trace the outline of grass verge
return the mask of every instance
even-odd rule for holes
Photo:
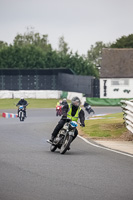
[[[84,136],[85,137],[95,139],[119,139],[117,138],[124,140],[127,138],[128,141],[128,136],[129,134],[127,129],[124,123],[123,117],[123,113],[114,113],[116,114],[112,114],[104,116],[103,119],[87,120],[85,121],[85,125],[87,125],[83,128],[80,127],[79,130],[80,134]]]
[[[58,99],[26,99],[28,103],[29,103],[28,108],[55,108],[58,101]],[[0,109],[12,109],[16,108],[16,105],[20,99],[0,99]]]

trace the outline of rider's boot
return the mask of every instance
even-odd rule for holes
[[[50,140],[48,141],[53,142],[54,140],[54,136],[52,135]]]
[[[52,144],[54,140],[54,137],[52,135],[51,138],[46,141],[51,144]]]

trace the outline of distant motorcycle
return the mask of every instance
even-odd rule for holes
[[[65,123],[63,127],[59,132],[55,139],[54,139],[53,143],[51,143],[49,142],[51,141],[46,141],[50,143],[51,144],[50,148],[51,152],[54,152],[57,148],[60,149],[60,154],[65,154],[67,150],[71,149],[70,148],[70,145],[74,137],[74,133],[77,126],[77,122],[69,120],[69,121]]]
[[[94,116],[95,113],[93,109],[92,109],[90,105],[86,106],[85,105],[85,109],[89,115],[90,114],[93,113]]]
[[[61,105],[57,105],[56,108],[56,116],[61,116],[62,114],[62,106]]]
[[[20,120],[20,121],[24,121],[25,117],[26,117],[25,114],[25,109],[28,104],[26,105],[18,105],[19,109],[18,107],[18,116]]]

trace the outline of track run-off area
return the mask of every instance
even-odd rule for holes
[[[97,146],[99,145],[94,145],[86,141],[81,137],[77,137],[71,145],[71,149],[63,155],[60,154],[58,150],[54,152],[50,152],[50,145],[45,141],[49,139],[54,128],[61,117],[56,117],[55,109],[51,108],[52,109],[27,109],[27,117],[24,122],[20,122],[18,118],[0,118],[0,200],[52,200],[56,199],[61,200],[133,200],[133,191],[132,187],[133,183],[133,157],[128,156]],[[114,113],[121,112],[121,107],[96,107],[95,110],[96,114]],[[1,114],[3,112],[16,113],[16,110],[0,110]]]

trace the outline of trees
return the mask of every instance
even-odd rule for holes
[[[52,50],[51,44],[49,44],[48,39],[48,35],[40,35],[39,33],[35,33],[35,32],[31,30],[32,31],[29,31],[25,33],[24,34],[24,35],[19,34],[18,33],[14,39],[13,44],[15,46],[23,47],[26,46],[26,47],[31,45],[34,46],[38,47],[44,51],[47,52],[51,50]]]
[[[100,54],[101,48],[107,46],[101,42],[97,42],[94,46],[92,45],[90,50],[88,52],[87,57],[78,55],[78,53],[73,53],[70,49],[63,36],[59,38],[59,45],[58,50],[53,50],[51,45],[48,41],[48,35],[41,35],[37,33],[30,29],[28,29],[26,33],[22,34],[17,34],[13,41],[13,45],[9,45],[9,46],[5,43],[1,41],[0,42],[0,68],[16,68],[20,69],[51,68],[71,68],[76,74],[81,75],[89,75],[93,76],[98,77],[98,71],[96,65],[98,64],[98,60],[100,56]]]
[[[81,57],[83,56],[78,55],[78,53],[73,54],[72,51],[69,52],[70,49],[68,45],[65,41],[64,36],[59,37],[59,43],[58,50],[53,50],[51,45],[48,41],[48,35],[41,35],[33,30],[33,28],[27,28],[27,32],[23,34],[17,34],[13,41],[13,45],[6,45],[8,44],[1,41],[0,42],[0,68],[12,68],[25,69],[46,68],[71,68],[76,74],[81,75],[87,75],[98,76],[98,72],[96,68],[94,63],[89,61],[86,57]]]
[[[32,46],[27,46],[22,47],[18,46],[14,46],[10,45],[9,47],[4,49],[1,51],[0,52],[0,68],[10,68],[15,69],[13,68],[24,69],[29,69],[40,68],[44,68],[45,66],[45,58],[44,54],[38,47]]]
[[[48,35],[42,35],[39,33],[34,31],[33,28],[27,28],[27,32],[23,34],[17,34],[13,41],[13,45],[8,45],[6,42],[0,41],[0,68],[19,68],[23,69],[46,68],[71,68],[76,74],[83,75],[90,75],[98,77],[98,72],[97,68],[99,67],[100,63],[102,48],[133,48],[133,34],[126,36],[122,36],[121,38],[117,39],[115,43],[111,44],[105,44],[101,41],[96,42],[88,51],[86,56],[80,56],[77,52],[73,53],[70,49],[68,45],[65,41],[64,36],[59,37],[59,43],[58,50],[53,50],[52,46],[48,40]]]
[[[58,49],[59,52],[62,56],[67,54],[69,49],[71,49],[67,46],[69,45],[65,42],[64,37],[65,36],[63,36],[59,38],[59,48],[58,46],[59,50]]]
[[[94,64],[89,62],[88,61],[87,59],[79,55],[77,54],[79,53],[72,54],[72,51],[69,55],[68,60],[66,62],[66,66],[67,68],[71,68],[77,75],[88,75],[98,77],[98,72],[97,68],[95,68]]]
[[[93,46],[92,44],[90,50],[88,50],[87,54],[87,58],[89,62],[93,63],[95,66],[96,67],[98,67],[100,65],[100,61],[101,57],[102,48],[107,48],[111,45],[109,44],[105,44],[101,41],[98,42],[96,42]]]
[[[114,48],[133,48],[133,34],[131,34],[127,36],[122,36],[121,38],[117,39],[115,43],[114,43],[109,47]]]
[[[8,45],[6,42],[0,41],[0,49],[2,49],[9,46]]]

